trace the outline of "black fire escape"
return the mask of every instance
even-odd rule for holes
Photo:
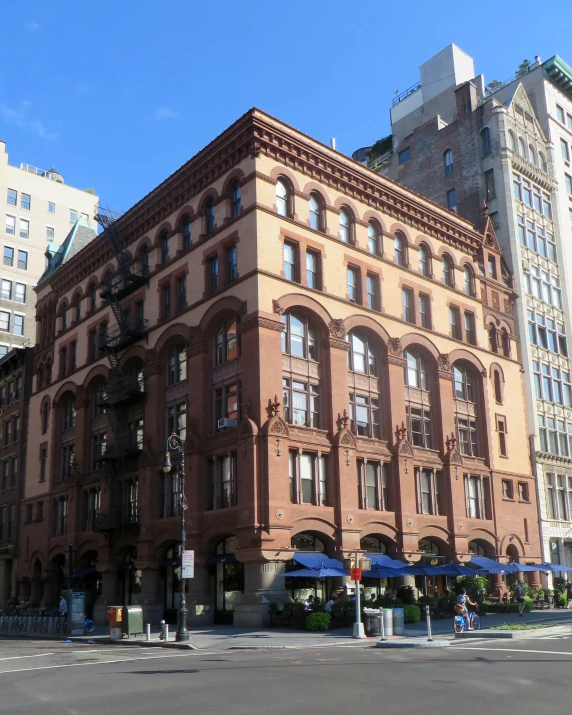
[[[144,387],[137,375],[126,374],[122,368],[119,357],[120,352],[132,344],[147,336],[147,322],[141,314],[133,320],[131,313],[122,308],[122,301],[148,281],[146,268],[133,262],[128,254],[121,249],[114,225],[120,214],[99,204],[95,218],[100,225],[113,251],[118,267],[114,276],[103,288],[100,295],[110,306],[117,324],[100,338],[99,350],[107,356],[111,367],[111,376],[106,391],[98,403],[105,408],[115,445],[109,448],[96,459],[103,467],[110,497],[110,508],[108,512],[102,512],[96,517],[94,531],[105,533],[120,531],[138,531],[139,525],[137,502],[127,493],[128,487],[122,482],[121,477],[135,468],[142,448],[136,432],[128,429],[125,417],[125,408],[145,399]]]

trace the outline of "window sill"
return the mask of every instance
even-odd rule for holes
[[[529,504],[531,503],[530,500],[526,500],[520,499],[517,501],[522,504]]]
[[[502,500],[505,501],[511,502],[515,502],[517,501],[513,498],[507,497],[502,497]]]

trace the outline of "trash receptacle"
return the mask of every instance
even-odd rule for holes
[[[107,606],[106,617],[109,623],[110,635],[111,640],[117,640],[122,638],[122,624],[123,606]]]
[[[383,608],[383,616],[384,632],[385,636],[389,636],[393,635],[393,609],[389,608]]]
[[[364,608],[363,610],[365,635],[369,637],[381,636],[380,614],[380,610]]]
[[[404,635],[404,608],[393,608],[393,631],[394,635]]]
[[[143,634],[144,630],[143,623],[143,614],[141,606],[123,606],[122,631],[123,635],[131,636],[132,635]]]

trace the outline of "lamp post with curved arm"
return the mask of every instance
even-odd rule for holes
[[[187,627],[187,611],[185,591],[185,581],[182,577],[182,560],[186,545],[185,522],[185,511],[186,507],[185,490],[185,474],[184,451],[184,443],[178,435],[174,433],[167,438],[167,448],[163,465],[163,470],[165,474],[170,473],[172,468],[169,451],[174,451],[179,452],[181,456],[180,483],[179,485],[180,495],[181,537],[181,567],[180,590],[180,601],[178,622],[176,635],[175,639],[177,642],[189,640],[189,633]]]

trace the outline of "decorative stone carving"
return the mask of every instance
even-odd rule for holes
[[[332,319],[329,324],[329,333],[331,337],[337,339],[344,340],[347,332],[344,323],[343,319]]]
[[[284,434],[286,430],[284,425],[282,421],[278,420],[274,422],[270,428],[270,432],[273,434]]]
[[[451,366],[448,354],[439,354],[437,358],[438,366],[438,370],[445,372],[451,372]]]
[[[505,314],[512,316],[512,314],[513,314],[511,301],[508,299],[504,299],[504,310]]]
[[[250,515],[249,511],[245,509],[242,513],[242,518],[245,522],[246,521],[249,519]]]
[[[275,313],[282,315],[284,311],[280,304],[277,300],[273,299],[272,304],[274,314]]]
[[[344,453],[345,460],[345,464],[346,466],[350,466],[351,461],[350,458],[350,452],[347,448]]]
[[[387,343],[387,347],[388,355],[396,357],[403,357],[403,351],[401,343],[400,338],[389,338]]]
[[[464,527],[463,523],[461,522],[459,522],[458,525],[458,529],[459,531],[463,531]]]
[[[413,526],[413,520],[410,518],[406,521],[408,528],[412,528]]]
[[[281,456],[282,451],[281,450],[282,445],[282,441],[279,437],[275,442],[275,448],[276,454],[277,456]]]
[[[403,421],[401,425],[402,426],[396,425],[395,436],[396,440],[395,453],[400,457],[414,457],[414,450],[413,446],[408,439],[408,430]],[[406,459],[405,469],[406,467],[406,474],[408,470],[408,464]]]
[[[348,523],[348,524],[352,525],[353,524],[355,520],[353,515],[352,514],[348,514],[346,518]]]
[[[492,300],[493,308],[497,309],[498,311],[500,308],[500,303],[499,296],[498,292],[494,291],[492,291]]]
[[[283,520],[285,515],[284,511],[281,509],[277,509],[275,513],[277,519],[279,520]]]

